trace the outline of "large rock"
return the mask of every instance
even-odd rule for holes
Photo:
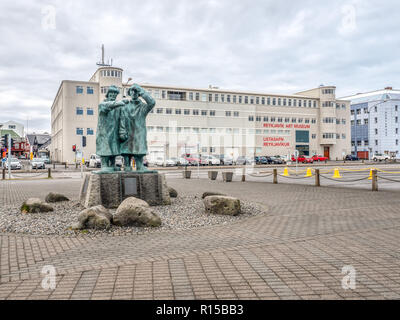
[[[178,195],[177,191],[173,188],[172,187],[168,187],[169,196],[172,198],[176,198]]]
[[[69,201],[69,199],[65,196],[64,195],[50,192],[47,196],[46,195],[45,201],[49,203],[60,202],[65,201]]]
[[[202,195],[202,199],[203,199],[209,196],[217,195],[221,196],[225,196],[227,195],[218,192],[214,192],[210,191],[208,192],[204,192]]]
[[[77,223],[70,227],[73,229],[107,229],[111,226],[112,215],[106,208],[101,205],[99,205],[84,210],[79,214],[78,219],[78,223]]]
[[[114,214],[112,220],[115,225],[122,226],[128,226],[133,225],[149,227],[157,227],[161,225],[161,220],[159,216],[157,216],[145,201],[134,197],[131,197],[124,200],[120,205]]]
[[[24,213],[31,213],[48,212],[53,211],[53,208],[48,204],[42,201],[41,199],[37,198],[29,198],[22,204],[21,208],[21,212]]]
[[[215,195],[211,196],[206,196],[203,201],[204,202],[205,208],[208,213],[226,215],[238,215],[241,211],[240,200],[236,198],[227,196],[222,196]]]

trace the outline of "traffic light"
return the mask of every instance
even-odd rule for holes
[[[82,147],[86,147],[86,136],[82,136]]]
[[[76,152],[76,145],[73,145],[72,147],[72,151],[75,152]]]
[[[6,149],[8,148],[8,134],[5,134],[5,135],[1,137],[1,142],[2,146]]]
[[[14,145],[14,140],[15,139],[11,138],[11,142],[10,147],[12,149]]]

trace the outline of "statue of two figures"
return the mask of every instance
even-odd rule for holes
[[[96,152],[101,158],[102,168],[100,172],[108,172],[119,171],[115,163],[116,156],[123,156],[125,171],[132,171],[132,158],[134,158],[136,166],[136,171],[144,172],[148,171],[143,163],[143,159],[147,152],[147,140],[146,117],[155,105],[154,99],[142,88],[139,85],[135,84],[128,89],[128,95],[132,99],[115,100],[119,93],[119,89],[114,86],[110,86],[107,92],[104,101],[99,104],[98,113],[98,121],[96,137]]]

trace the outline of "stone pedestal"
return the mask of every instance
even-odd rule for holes
[[[165,179],[165,175],[157,172],[140,173],[132,172],[90,173],[86,173],[81,186],[80,195],[80,201],[83,206],[87,208],[98,205],[102,205],[107,208],[117,208],[122,201],[129,197],[136,197],[145,201],[150,205],[167,205],[171,203],[167,185]]]

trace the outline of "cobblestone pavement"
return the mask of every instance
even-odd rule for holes
[[[236,223],[189,230],[126,236],[81,236],[71,237],[0,234],[0,299],[400,299],[400,220],[398,192],[373,192],[361,190],[249,182],[224,183],[220,181],[169,179],[168,183],[181,193],[200,194],[204,191],[219,191],[264,205],[268,211],[265,215],[250,218]],[[0,181],[0,205],[18,203],[30,196],[44,196],[49,191],[59,191],[75,199],[81,183],[79,179],[32,181]],[[53,265],[57,270],[56,290],[44,290],[41,285],[44,276],[41,272],[44,265]],[[355,289],[342,289],[343,266],[353,266],[356,272]]]

